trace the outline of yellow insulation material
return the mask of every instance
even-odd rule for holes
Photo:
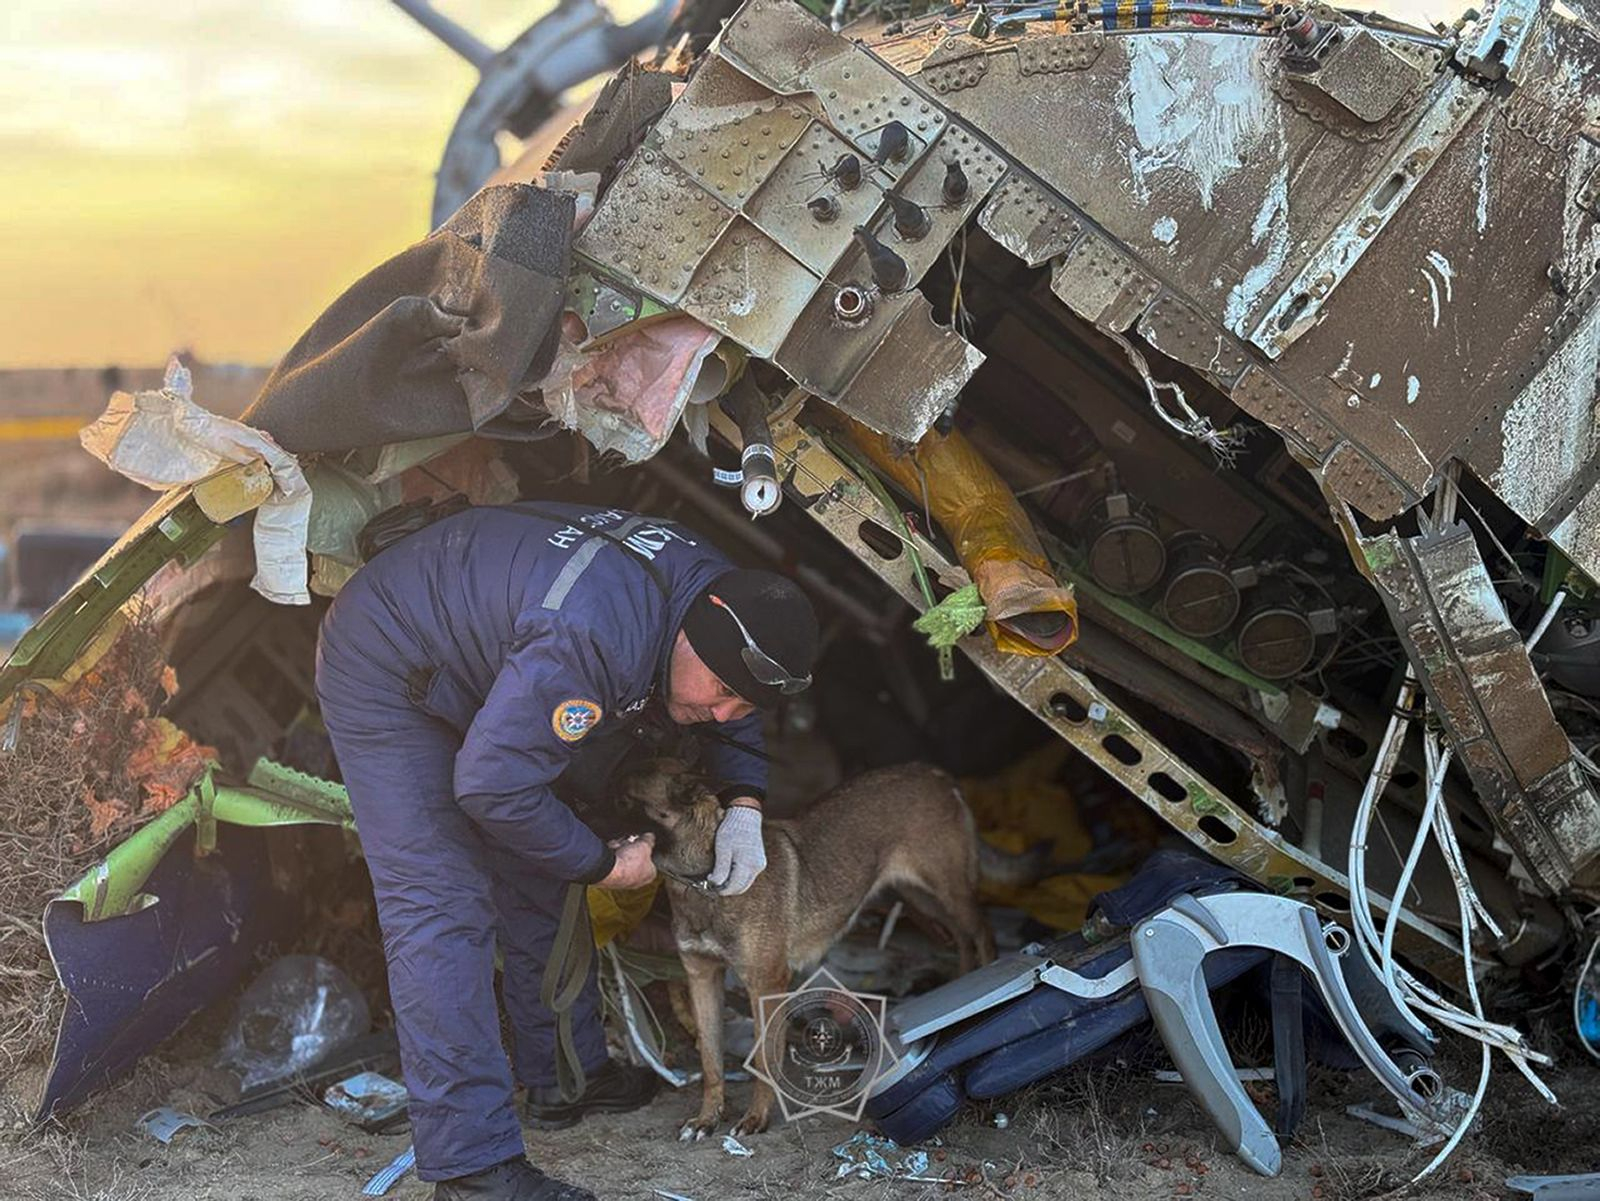
[[[1055,654],[1077,637],[1077,609],[1072,590],[1056,581],[1029,519],[1003,480],[958,429],[944,436],[930,430],[910,452],[901,451],[898,443],[846,417],[848,438],[910,497],[925,497],[930,514],[949,537],[962,564],[976,584],[987,608],[989,631],[999,651],[1040,657]],[[1065,614],[1066,622],[1030,619],[1029,615]]]

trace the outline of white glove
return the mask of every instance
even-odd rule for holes
[[[719,824],[715,838],[715,854],[714,867],[705,882],[722,896],[732,896],[744,893],[766,866],[767,860],[762,838],[762,815],[760,810],[746,806],[729,806]]]

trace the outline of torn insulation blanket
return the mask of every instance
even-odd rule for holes
[[[1057,582],[1031,523],[1005,483],[959,430],[943,435],[931,430],[912,448],[901,450],[903,445],[849,418],[844,419],[850,439],[910,497],[925,500],[928,510],[949,537],[962,564],[978,588],[987,610],[987,625],[997,648],[1004,652],[1030,656],[1053,655],[1071,643],[1077,636],[1077,611],[1072,589]]]
[[[484,188],[434,233],[366,274],[331,304],[281,360],[244,418],[272,434],[282,446],[297,453],[339,451],[471,431],[510,437],[537,436],[537,427],[513,420],[512,403],[538,386],[554,359],[564,304],[575,196],[514,183]]]
[[[250,586],[267,599],[282,604],[308,604],[306,538],[312,495],[296,457],[282,450],[270,435],[249,425],[211,413],[193,400],[191,373],[174,357],[169,363],[163,388],[135,393],[115,392],[103,414],[78,434],[84,448],[121,475],[157,490],[198,482],[230,464],[264,461],[272,473],[272,492],[256,511],[254,530],[256,572]]]
[[[582,329],[575,315],[568,314],[559,352],[542,389],[546,410],[565,427],[580,431],[599,451],[617,451],[633,462],[647,460],[662,448],[679,422],[704,373],[712,395],[727,380],[727,368],[717,359],[708,360],[722,336],[689,315],[676,314],[632,325],[582,346],[572,335]]]

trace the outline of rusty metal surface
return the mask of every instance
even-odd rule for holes
[[[1468,527],[1459,523],[1439,533],[1407,538],[1391,533],[1363,541],[1363,552],[1411,661],[1474,784],[1480,801],[1518,856],[1544,888],[1559,893],[1600,883],[1600,799],[1576,766],[1568,738],[1557,722],[1518,632],[1510,624]]]

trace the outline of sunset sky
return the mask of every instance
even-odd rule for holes
[[[271,362],[342,287],[380,259],[426,232],[434,167],[476,72],[385,0],[5,0],[0,13],[0,340],[0,367],[161,361],[174,347],[190,346],[212,361]],[[551,5],[497,0],[444,0],[436,5],[498,48]]]
[[[426,232],[434,168],[457,113],[476,80],[476,72],[385,0],[3,0],[0,17],[0,367],[159,363],[174,348],[191,348],[211,362],[271,363],[334,296],[365,269]],[[436,5],[495,47],[503,46],[550,6],[545,0],[438,0]],[[633,0],[617,15],[624,21],[645,6]],[[1390,10],[1419,7],[1415,0],[1396,0]]]

